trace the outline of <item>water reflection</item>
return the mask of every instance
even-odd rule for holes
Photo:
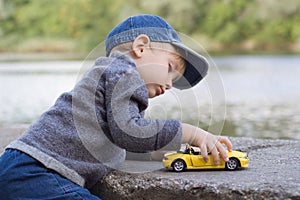
[[[298,102],[300,98],[300,80],[297,76],[300,72],[300,56],[233,56],[227,57],[212,58],[219,70],[224,86],[226,97],[226,115],[225,119],[218,119],[218,111],[211,113],[212,109],[217,110],[216,105],[211,105],[210,94],[205,83],[201,84],[191,91],[177,91],[169,92],[164,96],[150,101],[151,106],[147,113],[148,117],[155,118],[176,118],[205,128],[223,120],[224,124],[223,134],[228,135],[264,138],[287,138],[300,139],[300,107]],[[76,61],[57,61],[55,62],[14,62],[0,63],[0,124],[30,123],[52,105],[59,94],[72,89],[82,68],[82,62]]]
[[[0,112],[0,123],[30,123],[38,117],[44,111],[52,105],[61,92],[71,90],[76,80],[76,76],[81,64],[80,62],[9,62],[7,63],[0,63],[0,105],[1,103]]]

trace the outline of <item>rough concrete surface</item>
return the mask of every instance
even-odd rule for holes
[[[246,169],[236,171],[214,170],[196,170],[179,173],[172,172],[164,169],[161,162],[147,161],[126,161],[119,171],[115,171],[108,174],[92,191],[105,200],[117,199],[152,200],[160,199],[173,200],[186,199],[190,200],[199,199],[204,199],[208,200],[213,199],[253,199],[257,200],[268,199],[283,199],[300,200],[300,141],[286,140],[267,140],[248,138],[231,138],[234,148],[248,152],[250,160],[249,167]],[[0,129],[0,154],[8,143],[20,135],[20,134],[27,126],[2,126]]]
[[[146,173],[138,173],[114,172],[107,175],[102,182],[95,187],[95,192],[104,199],[131,199],[140,200],[155,199],[178,200],[186,199],[190,200],[199,199],[227,199],[251,199],[255,200],[266,199],[300,199],[300,142],[288,140],[266,140],[246,138],[231,138],[235,149],[240,149],[249,153],[250,161],[249,168],[237,171],[213,170],[198,170],[188,171],[180,173],[172,172],[162,168],[161,162],[139,161],[132,162],[134,161],[125,161],[128,163],[125,167],[131,166],[137,168],[147,168],[152,167],[156,169],[161,167],[161,169]]]

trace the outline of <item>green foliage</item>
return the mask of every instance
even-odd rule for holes
[[[188,35],[200,35],[226,48],[231,47],[242,46],[245,42],[250,41],[260,48],[267,45],[276,48],[287,48],[292,44],[296,44],[300,39],[300,0],[287,0],[283,1],[267,0],[255,0],[251,1],[243,0],[157,0],[147,1],[133,0],[127,1],[115,0],[5,0],[0,0],[0,51],[24,49],[24,46],[30,43],[27,41],[40,41],[42,45],[47,43],[47,47],[39,48],[33,48],[33,50],[54,50],[61,49],[58,51],[86,51],[90,50],[100,42],[104,41],[107,33],[118,23],[129,16],[140,13],[150,13],[159,15],[163,17],[179,31]],[[67,42],[60,42],[67,47],[57,48],[58,41],[64,40]],[[54,41],[56,48],[51,48],[51,40]],[[36,42],[34,46],[39,46]],[[43,37],[45,41],[43,44]]]

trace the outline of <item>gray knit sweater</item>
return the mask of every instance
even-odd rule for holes
[[[76,183],[87,188],[90,188],[98,181],[109,171],[116,168],[125,158],[125,150],[133,152],[147,152],[160,149],[169,150],[176,150],[180,148],[182,132],[180,122],[176,120],[156,120],[144,118],[144,112],[148,105],[148,91],[136,68],[134,61],[127,56],[119,52],[115,52],[109,57],[105,57],[97,59],[93,68],[86,73],[80,82],[78,82],[72,91],[62,94],[51,108],[46,112],[34,123],[29,128],[20,138],[10,144],[7,148],[17,149],[26,153],[41,162],[44,166],[57,172],[63,176]]]

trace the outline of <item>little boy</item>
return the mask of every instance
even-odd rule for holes
[[[116,168],[125,158],[125,150],[132,152],[149,152],[159,150],[178,150],[183,142],[200,147],[202,155],[207,162],[207,151],[211,152],[217,165],[219,154],[227,162],[228,158],[223,143],[230,152],[232,145],[226,137],[215,136],[201,129],[181,122],[177,120],[156,120],[144,118],[144,112],[148,105],[148,98],[152,98],[162,94],[173,86],[182,89],[190,88],[195,85],[207,74],[208,64],[205,58],[183,45],[174,29],[160,17],[151,15],[138,15],[127,19],[117,26],[108,34],[106,42],[106,51],[107,57],[101,57],[96,60],[95,64],[76,85],[72,91],[63,94],[57,99],[56,103],[35,122],[29,128],[20,138],[10,144],[0,158],[0,199],[100,199],[88,192],[100,179],[112,169]]]

